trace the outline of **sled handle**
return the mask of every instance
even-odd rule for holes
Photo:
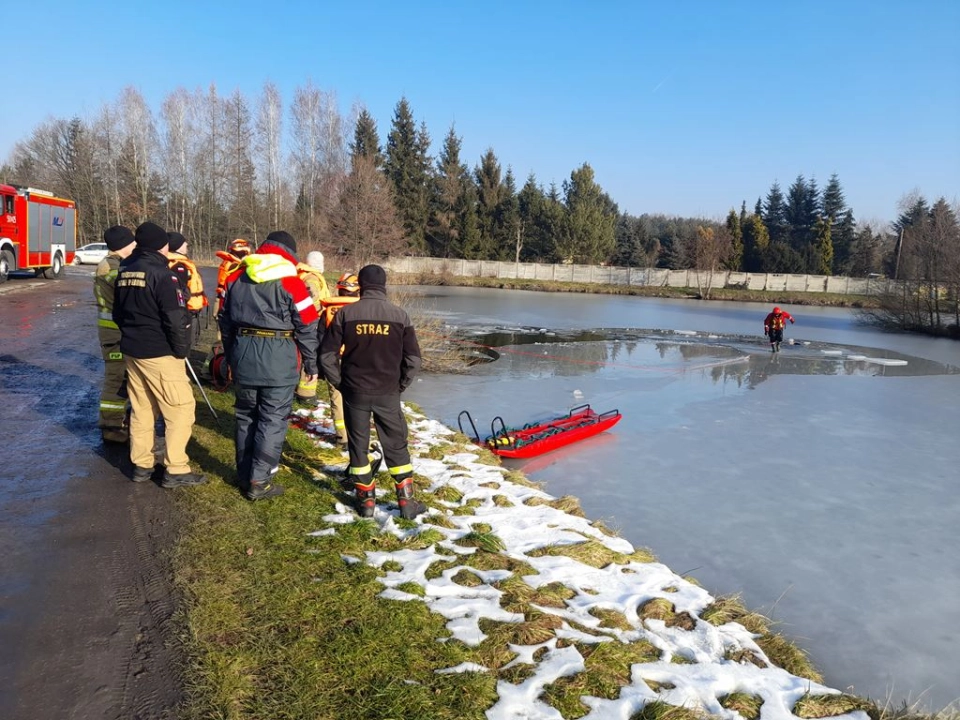
[[[618,409],[614,409],[600,414],[598,417],[598,420],[602,420],[606,419],[610,417],[614,417],[620,414]]]
[[[461,433],[470,437],[464,430],[462,420],[464,415],[469,422],[473,434],[472,439],[475,443],[480,443],[479,435],[472,418],[470,414],[467,410],[462,410],[458,416],[458,426]]]
[[[572,408],[569,412],[569,416],[572,416],[578,412],[582,410],[589,410],[591,409],[589,404],[586,404]]]
[[[504,422],[500,416],[496,416],[491,422],[491,439],[495,447],[499,447],[498,438],[502,437],[508,441],[504,445],[514,446],[514,439],[510,437]],[[501,427],[498,431],[496,428],[497,421]]]

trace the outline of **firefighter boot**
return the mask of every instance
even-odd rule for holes
[[[394,479],[397,499],[401,515],[405,519],[413,519],[427,510],[426,506],[422,503],[414,498],[414,489],[413,485],[412,474],[407,473],[405,474],[396,476]]]
[[[249,488],[246,492],[246,497],[252,501],[276,497],[284,493],[284,487],[278,484],[267,481],[252,481]]]
[[[134,466],[131,478],[132,481],[137,483],[144,482],[151,479],[155,471],[155,467],[145,468],[147,467]]]
[[[167,489],[200,485],[205,483],[206,479],[204,475],[190,472],[182,474],[171,474],[165,470],[161,483],[161,487]]]
[[[376,501],[376,483],[371,473],[354,476],[354,487],[356,499],[356,506],[359,516],[363,518],[370,518],[374,516]]]

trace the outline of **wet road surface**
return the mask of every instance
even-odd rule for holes
[[[0,286],[0,546],[0,716],[7,720],[50,718],[168,718],[181,698],[177,654],[171,643],[174,605],[167,552],[175,537],[174,496],[153,483],[135,484],[129,481],[126,447],[103,447],[96,425],[102,367],[96,332],[96,312],[92,293],[93,267],[69,268],[59,282],[14,276]]]

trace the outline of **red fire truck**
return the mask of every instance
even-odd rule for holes
[[[10,272],[32,269],[36,275],[52,279],[62,276],[64,265],[72,262],[76,248],[77,219],[75,202],[56,197],[51,193],[39,189],[0,184],[0,283],[6,281]]]

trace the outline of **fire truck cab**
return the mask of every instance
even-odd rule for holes
[[[72,262],[76,248],[77,219],[75,202],[56,197],[51,193],[39,189],[0,184],[0,283],[6,281],[10,272],[33,269],[37,276],[55,279],[61,277],[65,265]]]

